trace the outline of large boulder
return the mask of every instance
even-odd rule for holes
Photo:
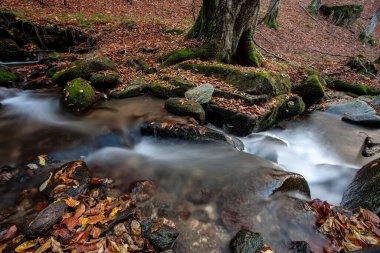
[[[263,239],[260,234],[245,230],[240,230],[236,235],[231,242],[230,247],[232,253],[260,253],[262,250],[264,246]]]
[[[63,104],[72,111],[77,112],[83,112],[89,109],[96,101],[96,95],[94,90],[88,81],[81,78],[77,78],[67,83],[63,90]]]
[[[362,55],[358,55],[357,57],[351,58],[347,64],[351,69],[355,70],[360,73],[365,75],[369,73],[376,76],[378,72],[378,69],[373,62],[372,62],[367,59]]]
[[[336,25],[339,26],[347,28],[353,24],[361,14],[364,8],[364,6],[362,5],[356,4],[354,5],[338,5],[334,6],[322,5],[319,10],[320,13],[324,16],[328,18],[331,23]]]
[[[367,85],[355,83],[351,83],[347,81],[337,79],[335,80],[326,80],[326,85],[327,83],[328,88],[339,91],[349,92],[358,95],[379,95],[380,93],[380,89],[375,88],[367,86]]]
[[[301,97],[305,103],[306,107],[309,107],[314,104],[321,100],[325,95],[324,89],[323,86],[323,81],[320,76],[319,74],[312,74],[301,84],[293,87],[292,91]]]
[[[77,78],[82,78],[90,81],[92,74],[99,71],[114,70],[116,67],[115,63],[110,58],[104,57],[97,57],[95,58],[82,60],[75,62],[65,69],[59,71],[54,74],[52,78],[53,81],[60,85],[65,85],[67,82]]]
[[[123,90],[119,90],[113,91],[110,95],[111,98],[121,99],[126,98],[135,97],[141,95],[147,85],[143,79],[139,78],[139,79],[134,80],[129,83],[128,84]]]
[[[182,116],[190,116],[196,119],[200,124],[204,124],[205,122],[205,112],[203,108],[198,102],[186,99],[187,98],[170,98],[166,101],[165,106],[166,110],[171,113]]]
[[[163,77],[162,81],[151,83],[148,88],[153,95],[162,98],[179,97],[183,97],[186,91],[187,91],[192,88],[194,88],[194,85],[180,78],[167,77]]]
[[[380,215],[380,197],[379,193],[380,189],[380,158],[373,161],[366,165],[358,171],[355,177],[344,193],[341,205],[347,208],[357,210],[361,207],[368,209]]]
[[[111,89],[118,85],[119,81],[119,75],[117,72],[113,71],[101,71],[92,74],[90,79],[91,85],[97,89]]]

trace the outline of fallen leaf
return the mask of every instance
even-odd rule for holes
[[[12,238],[16,235],[17,231],[17,227],[18,226],[14,225],[10,227],[5,234],[1,239],[2,240],[7,240]]]
[[[51,248],[52,243],[50,238],[49,240],[48,240],[40,247],[34,252],[37,253],[42,253],[46,251]]]
[[[36,244],[36,240],[29,240],[31,241],[27,241],[21,244],[17,247],[15,249],[16,252],[22,252],[35,246]]]
[[[44,189],[45,190],[49,183],[51,179],[53,174],[52,173],[51,171],[50,174],[50,175],[48,179],[43,183],[42,184],[39,188],[39,190],[41,193]]]
[[[67,206],[72,207],[74,207],[80,204],[80,202],[72,198],[69,198],[64,200]]]

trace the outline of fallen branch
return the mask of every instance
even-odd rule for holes
[[[332,56],[336,57],[340,57],[351,58],[352,56],[345,55],[332,53],[320,51],[320,50],[313,48],[307,47],[307,49],[317,52],[321,54]]]
[[[268,54],[273,56],[277,58],[286,62],[286,63],[299,64],[299,63],[288,60],[276,54],[269,51],[263,47],[261,46],[254,40],[255,45],[257,46]]]

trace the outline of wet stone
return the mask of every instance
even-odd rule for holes
[[[250,231],[240,230],[235,237],[231,242],[230,248],[232,253],[258,253],[262,250],[263,246],[264,248],[263,239],[259,233],[255,233]]]
[[[135,220],[132,220],[130,225],[131,229],[133,235],[137,236],[141,235],[142,230],[141,226],[139,222]]]
[[[291,243],[291,245],[290,250],[287,252],[292,253],[312,253],[310,247],[307,242],[303,241],[295,241]]]
[[[131,183],[130,187],[130,190],[132,198],[135,198],[137,202],[143,202],[148,200],[152,198],[154,194],[157,187],[152,181],[148,181],[146,180],[144,181],[138,181]]]
[[[172,247],[176,240],[179,234],[177,230],[174,228],[170,227],[166,225],[164,225],[157,230],[153,232],[149,235],[149,239],[150,243],[154,246],[155,249],[162,251]]]

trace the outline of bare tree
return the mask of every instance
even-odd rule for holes
[[[280,5],[280,0],[270,0],[270,4],[269,5],[268,10],[263,20],[266,25],[270,28],[277,30],[278,30],[278,24],[277,19],[279,11]]]
[[[366,42],[369,42],[372,38],[371,39],[371,34],[373,33],[377,26],[380,21],[380,7],[379,7],[376,12],[372,17],[370,21],[365,29],[362,33],[361,35],[361,39]]]
[[[203,41],[204,48],[206,48],[211,55],[209,58],[213,58],[225,62],[236,62],[240,64],[254,66],[259,66],[260,62],[258,54],[254,47],[253,36],[257,23],[257,19],[260,7],[260,0],[203,0],[203,4],[193,28],[189,32],[188,37],[197,39]]]

